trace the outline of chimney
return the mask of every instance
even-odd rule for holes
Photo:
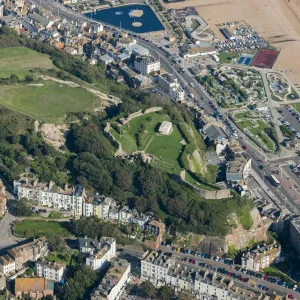
[[[49,188],[50,190],[53,186],[54,184],[51,180],[49,183]]]

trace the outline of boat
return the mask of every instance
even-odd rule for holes
[[[122,11],[118,11],[114,13],[117,15],[122,15],[124,13]]]

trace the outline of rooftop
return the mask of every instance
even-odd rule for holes
[[[84,248],[82,247],[91,248],[95,250],[101,250],[102,248],[106,248],[106,246],[110,247],[113,242],[115,242],[115,240],[114,238],[106,237],[101,237],[100,239],[94,238],[96,239],[86,238],[78,238],[79,249]]]
[[[165,73],[161,75],[160,76],[168,82],[170,83],[174,83],[177,82],[177,79],[173,74]]]
[[[46,27],[50,22],[50,20],[41,16],[41,15],[34,13],[32,14],[30,14],[28,15],[30,19],[31,19],[41,24]]]
[[[60,269],[65,267],[66,265],[66,264],[62,262],[51,261],[47,261],[43,260],[45,261],[38,261],[37,260],[36,265],[46,266],[51,269],[57,270],[61,270]]]
[[[138,44],[133,44],[135,45],[132,45],[126,48],[126,52],[130,52],[128,53],[134,52],[138,53],[140,55],[145,56],[143,55],[147,55],[149,54],[149,50],[146,48]]]
[[[0,261],[2,265],[6,265],[10,264],[14,262],[14,259],[10,257],[10,256],[6,254],[7,255],[4,255],[0,257]]]
[[[203,129],[204,134],[208,136],[211,140],[215,141],[219,139],[223,139],[228,137],[227,136],[226,133],[222,130],[223,129],[215,125],[213,125],[208,124],[204,126]]]
[[[50,281],[48,281],[44,278],[16,278],[15,281],[15,291],[24,292],[34,292],[48,290],[53,290],[54,288],[54,283]]]
[[[93,300],[93,296],[98,298],[98,297],[102,299],[107,299],[107,296],[118,282],[119,282],[130,265],[130,263],[123,259],[117,259],[113,264],[111,268],[109,269],[99,285],[93,293],[92,298]]]
[[[42,183],[40,182],[35,178],[22,177],[17,181],[14,182],[20,184],[21,187],[26,188],[37,190],[41,190],[50,192],[55,193],[57,193],[65,195],[70,195],[77,194],[75,195],[80,196],[82,195],[84,191],[84,187],[80,185],[77,185],[73,187],[68,187],[67,183],[63,188],[62,188],[58,186],[51,181],[48,183]]]
[[[158,60],[154,58],[155,57],[148,55],[150,56],[139,56],[135,59],[137,60],[135,61],[142,62],[148,65],[151,64],[158,62]]]

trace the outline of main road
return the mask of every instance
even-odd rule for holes
[[[203,106],[208,113],[212,115],[216,113],[215,109],[210,106],[209,102],[212,101],[218,110],[218,106],[214,99],[209,96],[203,88],[195,80],[188,72],[183,73],[179,73],[177,68],[172,65],[171,58],[166,55],[162,50],[149,40],[139,39],[138,43],[143,46],[149,49],[149,52],[154,56],[159,56],[162,67],[169,73],[176,75],[180,84],[184,87],[187,87],[190,83],[194,83],[194,87],[189,89],[195,96],[195,104],[199,106]],[[86,22],[94,23],[97,22],[79,13],[71,11],[59,3],[55,2],[52,0],[48,1],[42,0],[32,0],[36,5],[51,10],[54,14],[72,21],[74,25],[79,22],[87,21]],[[274,199],[275,204],[281,207],[286,206],[290,213],[299,213],[300,211],[298,206],[288,194],[281,188],[276,188],[269,183],[271,182],[265,181],[266,186],[268,187],[265,191],[273,200],[273,195],[276,194],[276,199]],[[253,168],[260,178],[261,181],[264,181],[265,175],[270,176],[272,173],[270,169],[265,162],[261,162],[257,156],[256,152],[249,149],[247,152],[253,161]],[[104,23],[106,29],[118,31],[120,29],[109,24]],[[239,132],[234,123],[229,118],[228,121],[231,126]],[[243,145],[248,144],[250,147],[250,144],[239,138],[240,143]],[[264,164],[264,169],[263,171],[258,168],[259,164]],[[229,128],[229,133],[232,133]],[[227,124],[223,123],[226,127]]]

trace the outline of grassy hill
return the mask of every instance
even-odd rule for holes
[[[82,88],[75,88],[49,81],[41,81],[42,86],[26,85],[20,84],[1,87],[0,102],[3,106],[13,109],[38,119],[43,119],[47,121],[55,121],[59,118],[61,118],[68,112],[77,112],[88,108],[96,101],[94,95],[93,95]]]
[[[173,126],[173,132],[169,135],[160,135],[157,133],[160,125],[163,121],[170,121],[170,117],[166,114],[152,113],[138,117],[137,117],[121,127],[115,126],[111,129],[111,133],[121,145],[123,151],[127,153],[132,153],[137,151],[141,151],[145,153],[156,157],[152,164],[157,167],[163,169],[168,172],[179,174],[181,170],[179,159],[184,147],[185,142],[180,130],[175,123]]]
[[[18,75],[22,81],[26,75],[30,73],[29,71],[33,69],[50,69],[54,67],[50,58],[48,55],[39,53],[30,49],[23,47],[13,47],[9,48],[0,48],[0,78],[8,78],[12,74]]]

